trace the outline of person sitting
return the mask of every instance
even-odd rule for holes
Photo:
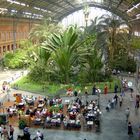
[[[67,94],[68,96],[72,96],[73,94],[73,92],[71,88],[67,89],[66,95]]]
[[[30,110],[28,109],[27,109],[25,114],[28,115],[30,114]]]

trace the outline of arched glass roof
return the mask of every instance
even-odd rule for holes
[[[69,15],[63,19],[61,23],[66,27],[69,25],[74,24],[78,25],[79,26],[85,26],[85,19],[84,10],[80,10],[78,11],[77,11]],[[90,25],[92,19],[93,21],[94,19],[94,18],[98,16],[99,17],[103,15],[111,15],[111,14],[110,12],[100,8],[94,7],[89,7],[89,13],[87,22],[89,22],[86,24]]]
[[[129,20],[139,19],[140,17],[140,0],[0,0],[0,15],[5,17],[6,16],[13,16],[27,18],[33,18],[40,19],[44,17],[51,17],[56,20],[60,20],[62,19],[71,13],[72,13],[78,10],[82,9],[85,3],[89,5],[91,7],[95,6],[96,7],[105,9],[114,13],[120,16],[124,19]]]

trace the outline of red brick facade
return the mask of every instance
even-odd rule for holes
[[[24,19],[8,18],[0,18],[0,58],[2,58],[5,53],[5,52],[9,51],[13,51],[15,49],[19,47],[19,41],[22,40],[27,39],[29,34],[29,32],[31,28],[33,25],[33,21],[28,20]]]

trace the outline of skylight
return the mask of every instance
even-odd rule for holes
[[[11,10],[12,13],[17,13],[17,10]]]
[[[0,8],[0,14],[3,14],[7,12],[8,10],[5,8]]]
[[[66,27],[72,24],[77,24],[79,27],[84,26],[85,26],[85,16],[83,10],[78,10],[80,11],[77,11],[69,15],[63,19],[61,23],[63,23],[61,24],[65,26],[63,27]],[[107,15],[111,15],[111,14],[110,12],[103,9],[102,9],[95,7],[89,7],[89,14],[87,20],[88,18],[87,23],[87,25],[90,25],[91,24],[91,20],[92,20],[96,19],[94,18],[98,16],[99,17],[106,14]]]
[[[81,4],[84,3],[94,2],[97,3],[102,3],[104,1],[102,0],[75,0],[76,2]]]
[[[30,5],[27,5],[24,3],[13,0],[5,0],[11,4],[15,4],[23,6],[27,6],[28,7]]]
[[[133,11],[134,9],[138,9],[140,5],[140,3],[139,3],[135,5],[126,11],[128,12],[126,13],[129,13]]]
[[[44,12],[50,12],[48,13],[52,12],[38,7],[34,7],[34,9]]]

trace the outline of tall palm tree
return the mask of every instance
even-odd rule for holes
[[[124,24],[128,24],[127,23],[115,16],[104,16],[103,18],[102,25],[100,27],[100,31],[98,35],[98,38],[104,40],[104,42],[103,43],[107,45],[106,47],[110,61],[112,61],[115,54],[118,49],[119,43],[120,42],[123,40],[124,40],[124,34],[128,34],[129,31],[128,30],[130,29],[126,30],[121,29],[121,26],[126,25]],[[125,44],[121,44],[121,46],[123,45]],[[119,42],[118,40],[119,38]]]

